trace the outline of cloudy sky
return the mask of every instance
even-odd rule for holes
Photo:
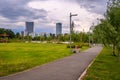
[[[50,33],[48,32],[55,33],[55,29],[56,23],[61,22],[63,26],[63,33],[68,33],[69,31],[69,16],[70,12],[73,14],[78,14],[78,16],[73,17],[72,20],[74,21],[75,25],[75,31],[82,31],[84,28],[84,31],[88,31],[90,26],[94,23],[96,24],[98,22],[97,19],[98,18],[103,18],[103,14],[105,13],[106,9],[106,4],[107,0],[0,0],[0,28],[4,28],[11,29],[15,31],[24,31],[25,27],[25,22],[28,21],[34,21],[35,23],[35,30],[37,33],[41,32],[45,32]]]

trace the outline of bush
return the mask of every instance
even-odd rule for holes
[[[78,48],[82,48],[82,45],[78,45]]]
[[[75,48],[75,45],[73,44],[72,43],[71,48]],[[70,44],[69,45],[68,43],[67,48],[70,48]]]
[[[64,44],[62,42],[58,42],[55,44]]]
[[[89,46],[89,43],[82,43],[82,46]]]
[[[76,48],[74,47],[81,48],[82,48],[82,44],[78,43],[75,43],[71,45],[71,48]],[[67,48],[70,48],[70,44],[69,45],[68,43]]]

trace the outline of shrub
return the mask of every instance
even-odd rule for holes
[[[75,43],[71,45],[71,48],[76,48],[74,47],[81,48],[82,48],[82,44],[78,43]],[[68,43],[67,48],[70,48],[70,44],[69,45]]]
[[[75,48],[75,45],[73,44],[72,43],[71,48]],[[67,44],[67,48],[70,48],[70,44]]]
[[[57,42],[55,43],[57,44],[63,44],[63,43],[59,41]]]
[[[82,43],[82,46],[89,46],[89,43]]]

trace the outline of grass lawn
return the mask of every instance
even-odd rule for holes
[[[40,65],[50,62],[54,60],[56,60],[62,58],[66,56],[70,56],[71,55],[70,50],[71,49],[66,48],[66,45],[62,44],[50,44],[46,43],[48,44],[42,43],[44,44],[40,43],[42,44],[34,43],[0,43],[0,76],[3,76],[18,72],[34,67]],[[84,50],[88,48],[84,47],[83,48],[82,50]]]
[[[67,56],[71,55],[69,51],[70,50],[66,48],[66,45],[60,44],[45,44],[29,43],[6,43],[8,44],[3,43],[1,44],[0,45],[0,76],[4,76],[9,74],[17,72],[22,71],[29,68],[39,65],[50,62],[57,59]]]
[[[120,80],[120,62],[117,61],[116,57],[112,56],[111,53],[112,48],[104,48],[100,55],[97,57],[95,61],[88,70],[87,73],[83,79],[84,80]]]

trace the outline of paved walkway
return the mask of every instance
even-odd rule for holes
[[[97,47],[99,46],[95,47],[94,47],[87,50],[83,52],[76,54],[73,55],[62,59],[58,60],[55,61],[41,66],[36,68],[33,68],[33,69],[22,72],[12,75],[4,77],[0,77],[0,80],[78,80],[78,79],[83,72],[86,68],[91,62],[100,52],[102,49],[102,47]]]

